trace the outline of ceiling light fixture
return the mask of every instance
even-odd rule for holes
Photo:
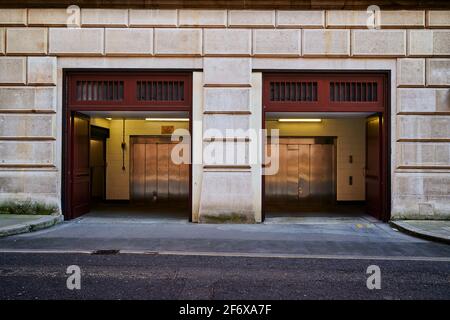
[[[322,122],[322,119],[306,118],[299,118],[295,119],[293,118],[291,119],[278,119],[279,122],[302,122],[313,123],[317,123]]]
[[[189,119],[187,118],[145,118],[146,121],[165,121],[180,122],[189,121]]]

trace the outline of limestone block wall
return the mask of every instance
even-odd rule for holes
[[[0,58],[0,196],[0,200],[7,199],[26,199],[30,198],[48,203],[59,204],[60,202],[58,182],[60,178],[60,172],[56,167],[56,160],[60,155],[56,154],[56,91],[56,57],[46,56],[9,56]]]
[[[392,217],[450,218],[449,188],[450,184],[450,11],[417,10],[403,11],[383,11],[376,18],[377,29],[369,30],[366,25],[368,14],[364,11],[315,10],[311,11],[250,10],[190,10],[80,9],[80,28],[67,28],[68,14],[65,9],[0,9],[0,151],[0,198],[33,197],[61,203],[61,87],[62,61],[67,58],[80,59],[74,66],[80,68],[174,68],[190,68],[193,64],[203,70],[201,108],[202,131],[214,126],[222,132],[226,129],[255,127],[260,117],[256,111],[261,104],[259,97],[261,77],[255,77],[255,70],[273,69],[296,70],[305,62],[314,70],[316,65],[328,66],[328,70],[344,70],[364,69],[364,65],[395,63],[390,70],[393,83],[391,97],[392,197]],[[218,163],[203,165],[202,184],[199,197],[200,205],[193,215],[218,221],[227,216],[256,222],[261,209],[251,199],[260,188],[251,165]],[[246,144],[237,137],[223,137]],[[210,143],[206,137],[203,142],[204,147]]]

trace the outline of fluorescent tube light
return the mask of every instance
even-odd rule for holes
[[[146,121],[170,121],[174,122],[183,121],[183,122],[185,121],[189,121],[189,119],[187,118],[145,118]]]
[[[322,122],[322,119],[306,118],[300,118],[294,119],[296,118],[292,118],[290,119],[278,119],[279,122],[300,122],[317,123]]]

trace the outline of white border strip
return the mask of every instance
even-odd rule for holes
[[[437,257],[415,256],[369,256],[347,255],[316,255],[294,254],[261,253],[233,252],[202,252],[180,251],[156,251],[134,250],[120,250],[118,255],[122,254],[139,255],[160,255],[197,256],[220,257],[234,257],[257,258],[299,259],[310,259],[333,260],[371,260],[394,261],[413,261],[436,262],[450,262],[450,257]],[[27,249],[0,249],[0,253],[38,254],[93,254],[98,250],[63,250],[57,249],[53,250]]]

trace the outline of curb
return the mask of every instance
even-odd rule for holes
[[[265,259],[269,258],[286,259],[309,259],[332,260],[365,260],[396,261],[414,261],[437,262],[450,262],[450,257],[436,256],[376,256],[354,255],[340,255],[294,254],[290,253],[284,254],[281,253],[245,252],[188,251],[158,251],[136,250],[92,249],[0,249],[0,254],[61,254],[100,255],[132,255],[155,256],[183,256],[206,257],[224,257],[247,258],[261,258]]]
[[[23,223],[10,226],[2,228],[0,228],[0,238],[3,237],[19,234],[31,232],[41,230],[55,225],[63,221],[63,215],[57,215],[55,216],[44,216],[39,219],[29,223]]]
[[[437,235],[423,230],[412,226],[406,223],[402,223],[402,221],[392,221],[392,220],[388,223],[393,227],[394,227],[403,232],[410,235],[427,240],[438,242],[446,244],[450,244],[450,238],[448,238],[442,237]]]

